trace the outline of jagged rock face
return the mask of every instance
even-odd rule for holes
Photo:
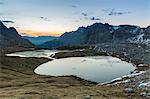
[[[22,38],[18,33],[15,28],[12,27],[8,28],[0,21],[0,48],[15,47],[25,47],[23,48],[30,47],[34,47],[34,45],[32,45],[29,41]]]
[[[116,41],[122,41],[126,42],[127,39],[131,37],[134,37],[136,34],[137,36],[137,34],[140,30],[141,29],[135,26],[125,25],[120,25],[118,29],[113,32],[113,40]]]
[[[62,36],[61,35],[59,39],[62,43],[63,41],[63,45],[71,45],[82,44],[86,43],[84,42],[85,40],[85,35],[86,37],[85,28],[84,27],[80,27],[77,31],[69,32],[64,33]]]
[[[93,26],[88,26],[86,30],[86,34],[87,32],[85,43],[88,44],[94,44],[106,42],[111,42],[112,40],[113,34],[112,36],[111,29],[113,27],[107,24],[96,23],[96,24],[91,25]]]
[[[68,44],[69,45],[84,44],[94,44],[102,42],[109,42],[111,41],[113,36],[112,36],[110,27],[113,27],[107,24],[96,23],[91,26],[85,27],[81,27],[76,31],[64,33],[60,38],[59,40],[62,42],[63,42],[64,45]]]
[[[148,38],[150,39],[150,26],[149,26],[145,29],[144,33],[144,37],[145,39]]]
[[[117,43],[134,43],[139,44],[150,45],[150,26],[146,28],[140,28],[139,26],[129,25],[122,25],[116,26],[110,25],[106,23],[104,24],[100,23],[96,23],[90,26],[84,27],[79,27],[77,31],[67,32],[60,36],[61,37],[57,39],[57,44],[54,44],[54,42],[48,42],[45,44],[47,47],[47,49],[49,45],[48,44],[57,45],[54,47],[61,46],[74,45],[78,45],[87,44],[85,45],[92,44],[109,43],[119,44]]]
[[[149,43],[150,35],[150,26],[144,29],[137,26],[129,25],[125,25],[113,26],[106,23],[107,24],[98,23],[96,23],[90,26],[85,27],[81,27],[76,31],[66,33],[61,36],[59,40],[65,45],[85,44],[96,44],[108,42],[125,43],[129,42],[132,43],[138,43],[147,44]],[[140,37],[140,41],[139,39]]]
[[[138,44],[142,44],[150,46],[150,26],[148,26],[148,27],[144,29],[142,28],[141,28],[139,33],[136,33],[138,34],[133,37],[130,37],[128,40],[129,42]]]

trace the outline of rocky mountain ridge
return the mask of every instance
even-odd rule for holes
[[[22,36],[18,34],[17,30],[13,27],[7,28],[0,20],[0,48],[2,49],[6,49],[11,48],[9,49],[14,48],[34,48],[35,47],[32,43],[27,40],[22,38]]]
[[[93,44],[108,43],[127,43],[142,44],[148,46],[150,46],[150,26],[149,26],[146,28],[142,28],[138,26],[130,25],[121,25],[117,26],[109,25],[108,23],[102,24],[104,23],[95,23],[95,24],[85,27],[79,27],[76,31],[68,32],[65,33],[61,35],[57,41],[57,43],[58,44],[53,44],[56,43],[55,41],[48,42],[45,44],[43,44],[47,47],[51,45],[57,45],[52,47],[55,47],[59,46],[76,45],[89,45]]]
[[[149,26],[146,28],[140,28],[139,26],[127,25],[122,25],[116,26],[110,25],[106,23],[104,24],[100,23],[96,23],[90,26],[85,27],[81,27],[76,31],[64,33],[60,38],[60,40],[66,44],[70,44],[74,43],[79,44],[95,44],[107,42],[126,42],[137,43],[141,43],[145,44],[150,45],[150,26]],[[67,42],[68,40],[69,42],[69,43]],[[77,40],[79,41],[76,41]]]
[[[33,37],[27,36],[23,36],[23,38],[28,40],[33,43],[33,44],[38,45],[42,44],[48,41],[51,41],[58,38],[59,37],[51,36],[43,36]]]

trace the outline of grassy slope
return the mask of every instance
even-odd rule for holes
[[[0,98],[4,97],[12,99],[13,98],[36,98],[61,99],[59,98],[74,99],[85,98],[86,95],[91,95],[92,99],[110,98],[110,97],[115,99],[118,98],[123,98],[132,97],[130,96],[137,98],[138,96],[138,92],[134,92],[136,93],[130,95],[129,97],[123,90],[125,89],[121,86],[116,86],[118,85],[112,86],[97,86],[94,84],[83,80],[73,76],[71,77],[58,77],[46,76],[42,76],[34,74],[33,70],[39,65],[43,63],[48,61],[48,59],[40,58],[25,58],[13,57],[9,57],[1,56],[0,63],[1,68],[0,73]]]

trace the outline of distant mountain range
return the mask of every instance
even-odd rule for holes
[[[104,43],[108,42],[117,44],[118,43],[132,43],[139,44],[150,45],[150,26],[149,26],[146,28],[142,28],[138,26],[130,25],[122,25],[116,26],[110,25],[106,23],[104,24],[100,23],[96,23],[90,26],[84,27],[79,27],[78,30],[70,32],[67,32],[62,35],[56,40],[50,41],[45,43],[41,45],[41,47],[48,48],[56,47],[60,46],[75,45],[80,45],[87,44],[85,45],[94,44]]]
[[[13,48],[31,48],[35,47],[31,42],[23,38],[21,37],[23,36],[19,35],[15,28],[12,27],[8,28],[0,21],[0,49]]]
[[[115,44],[124,43],[129,43],[140,44],[148,46],[150,46],[150,26],[146,27],[147,28],[142,28],[138,26],[130,25],[122,25],[116,26],[110,25],[106,23],[104,24],[100,23],[96,23],[92,25],[85,27],[80,27],[75,31],[63,33],[60,37],[46,36],[33,37],[23,36],[19,35],[15,28],[12,27],[8,28],[0,21],[0,48],[16,47],[25,48],[29,48],[36,47],[33,45],[37,45],[38,47],[45,48],[53,48],[61,46],[76,45],[88,45],[106,43],[111,43]]]
[[[40,45],[46,42],[51,41],[58,38],[59,37],[51,36],[43,36],[33,37],[27,36],[23,36],[23,38],[28,40],[34,44],[35,45]]]

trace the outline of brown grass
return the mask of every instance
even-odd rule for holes
[[[2,56],[0,60],[0,67],[1,65],[0,74],[0,98],[5,99],[32,99],[81,99],[85,99],[85,96],[90,95],[92,99],[109,99],[107,98],[116,99],[124,99],[130,97],[135,97],[135,99],[139,97],[138,94],[140,92],[135,92],[134,94],[130,94],[130,95],[124,92],[124,88],[125,87],[116,85],[114,86],[97,86],[93,83],[86,81],[74,76],[68,76],[58,77],[48,76],[36,75],[33,71],[37,66],[50,60],[43,58],[26,58],[12,57],[8,57]]]

